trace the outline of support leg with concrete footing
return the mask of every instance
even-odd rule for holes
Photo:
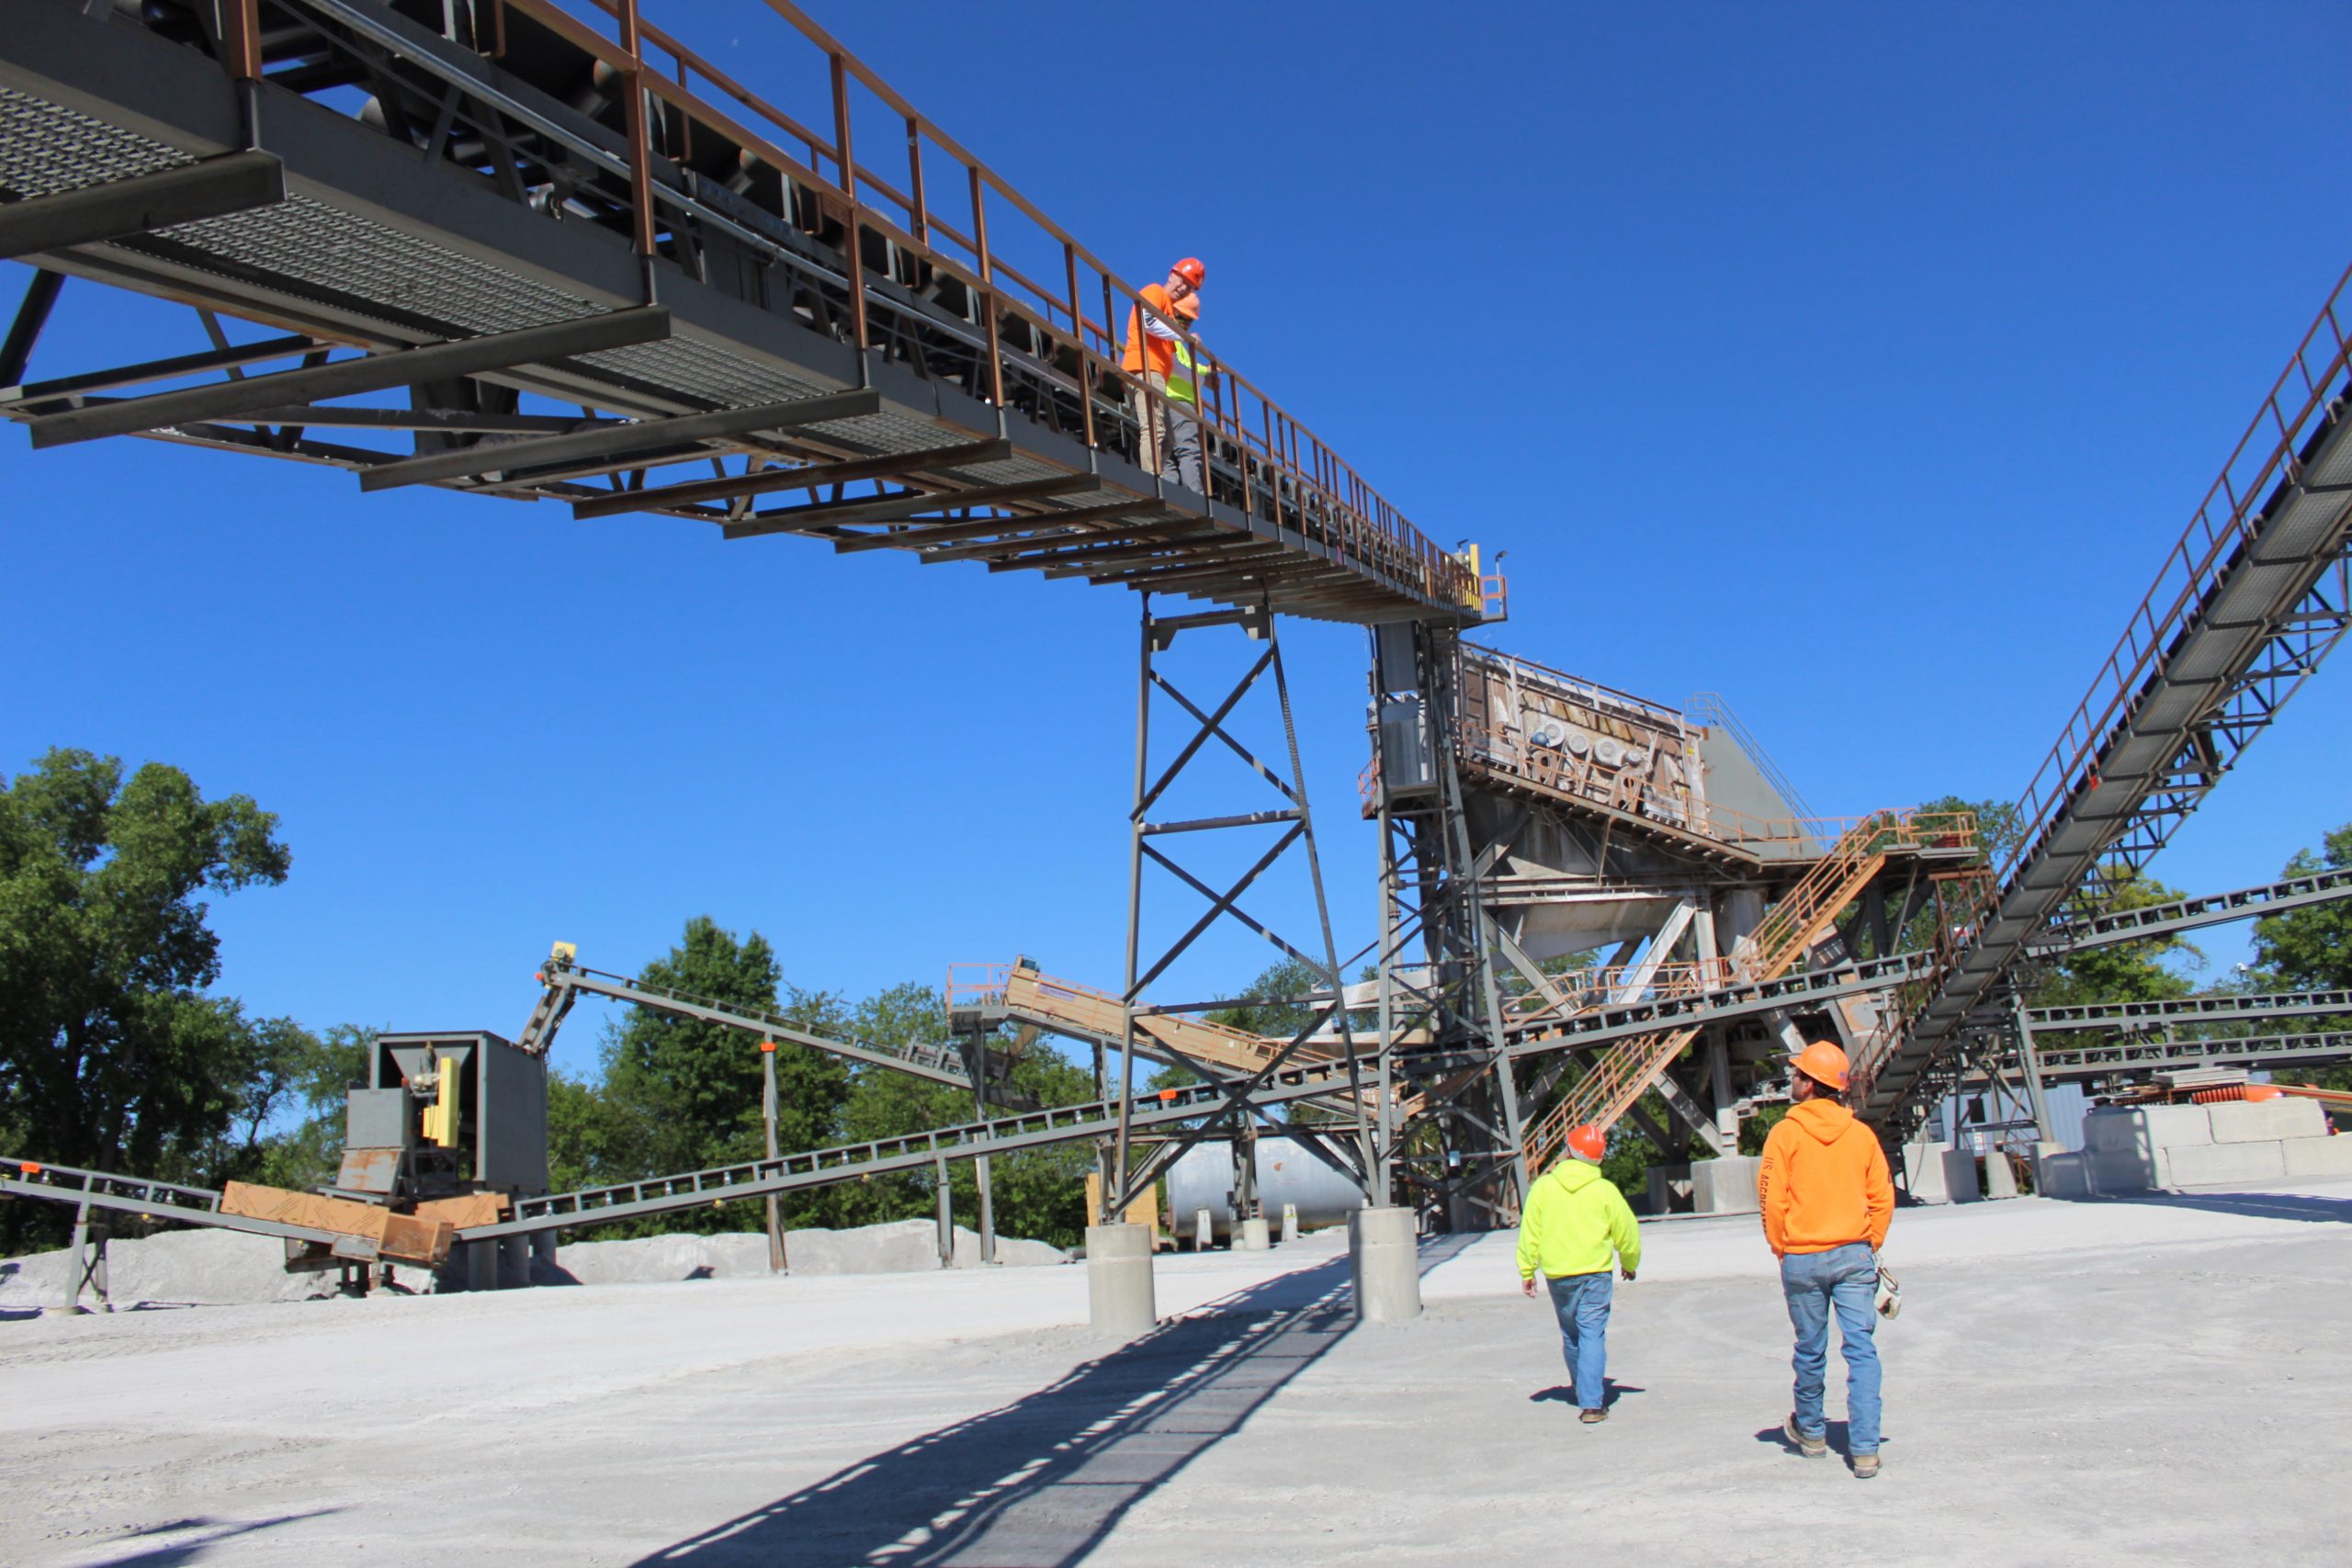
[[[1085,1233],[1091,1325],[1095,1332],[1130,1337],[1148,1331],[1157,1322],[1152,1251],[1152,1227],[1136,1224],[1090,1225]]]
[[[1232,1246],[1234,1250],[1242,1251],[1267,1250],[1270,1246],[1269,1225],[1265,1218],[1260,1216],[1237,1221],[1234,1227]]]
[[[1396,1206],[1362,1209],[1350,1218],[1350,1251],[1356,1315],[1359,1321],[1377,1323],[1408,1320],[1422,1312],[1417,1245],[1418,1216],[1413,1210]]]

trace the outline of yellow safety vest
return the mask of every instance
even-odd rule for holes
[[[1192,405],[1197,405],[1196,369],[1190,341],[1180,337],[1173,344],[1173,359],[1166,378],[1166,392],[1170,401]]]

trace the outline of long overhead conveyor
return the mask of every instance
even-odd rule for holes
[[[581,965],[569,944],[559,944],[535,976],[545,988],[514,1044],[531,1055],[546,1056],[551,1049],[558,1030],[582,994],[621,1001],[669,1016],[715,1023],[770,1041],[792,1043],[859,1065],[878,1067],[969,1091],[975,1088],[968,1055],[955,1043],[844,1040],[810,1032],[785,1014],[730,1004],[724,1000]],[[982,1075],[989,1100],[1023,1110],[1034,1102],[1004,1080],[1012,1060],[1010,1053],[989,1053],[992,1069]]]
[[[2346,439],[2347,345],[2352,344],[2352,271],[2346,272],[2282,374],[2019,803],[2023,842],[1951,942],[1936,977],[1897,1033],[1860,1071],[1857,1110],[1889,1137],[1907,1134],[1965,1068],[1965,1042],[1998,1012],[2007,975],[2054,922],[2098,919],[2099,893],[2117,877],[2142,870],[2352,626],[2352,439]]]
[[[1335,621],[1480,618],[1476,566],[1437,548],[1297,420],[1223,364],[1198,408],[1209,439],[1205,495],[1142,468],[1117,336],[1138,297],[1107,267],[788,4],[761,42],[780,72],[805,65],[830,75],[830,123],[805,124],[639,17],[636,0],[606,4],[603,28],[550,0],[10,0],[0,54],[0,253],[37,268],[0,359],[0,412],[28,424],[36,448],[124,434],[353,470],[366,493],[420,484],[570,505],[582,518],[643,511],[707,523],[730,541],[795,534],[850,554],[883,548]],[[196,306],[210,346],[132,366],[80,367],[27,380],[64,279]],[[876,110],[904,123],[888,158],[853,149],[852,122]]]

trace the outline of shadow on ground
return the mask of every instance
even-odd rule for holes
[[[334,1507],[248,1521],[223,1520],[201,1517],[180,1519],[130,1532],[133,1540],[193,1531],[204,1532],[193,1537],[139,1548],[128,1554],[106,1558],[93,1564],[91,1568],[167,1568],[198,1562],[213,1548],[234,1540],[289,1524],[341,1511]]]
[[[2082,1203],[2112,1203],[2181,1208],[2230,1214],[2318,1223],[2352,1224],[2352,1199],[2330,1198],[2297,1194],[2249,1192],[2191,1192],[2151,1190],[2084,1199],[2056,1200]]]
[[[1020,1563],[1034,1568],[1065,1568],[1086,1559],[1136,1504],[1174,1478],[1193,1459],[1231,1434],[1355,1327],[1347,1258],[1335,1258],[1224,1297],[1080,1366],[1045,1390],[846,1466],[822,1481],[639,1560],[642,1565],[683,1562],[703,1568],[794,1568],[872,1563],[922,1565]],[[1469,1235],[1434,1238],[1420,1247],[1422,1274],[1476,1241]]]

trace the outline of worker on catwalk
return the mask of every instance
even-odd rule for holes
[[[1137,462],[1146,472],[1204,493],[1195,361],[1197,347],[1188,337],[1200,310],[1199,291],[1204,279],[1204,267],[1197,258],[1187,257],[1173,264],[1164,283],[1145,286],[1130,311],[1121,367],[1137,384],[1130,386],[1130,399],[1140,430]]]
[[[1848,1453],[1856,1477],[1873,1478],[1881,1470],[1882,1371],[1874,1342],[1880,1270],[1878,1258],[1891,1222],[1894,1198],[1888,1165],[1877,1137],[1841,1101],[1850,1077],[1845,1052],[1826,1042],[1809,1043],[1791,1060],[1791,1110],[1768,1136],[1758,1169],[1759,1209],[1766,1237],[1780,1265],[1784,1297],[1795,1337],[1793,1410],[1783,1424],[1783,1436],[1806,1458],[1827,1453],[1824,1401],[1828,1320],[1835,1314],[1848,1371]]]
[[[1573,1129],[1567,1139],[1568,1156],[1533,1183],[1522,1211],[1516,1258],[1525,1296],[1534,1297],[1536,1275],[1544,1276],[1562,1333],[1564,1354],[1583,1424],[1597,1424],[1607,1419],[1606,1332],[1612,1302],[1611,1255],[1627,1282],[1634,1281],[1642,1256],[1637,1223],[1620,1190],[1598,1169],[1606,1151],[1605,1134],[1589,1122]]]

